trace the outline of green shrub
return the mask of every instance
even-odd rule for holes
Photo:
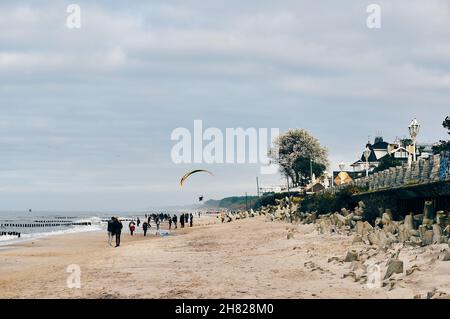
[[[351,196],[360,190],[355,187],[347,187],[338,192],[334,194],[328,192],[320,194],[316,194],[306,197],[301,203],[301,211],[315,211],[319,214],[324,214],[341,210],[341,208],[353,209],[357,204],[357,202]]]
[[[265,206],[270,205],[276,205],[276,199],[283,199],[286,197],[294,196],[295,197],[301,197],[302,195],[301,193],[297,192],[284,192],[282,193],[267,193],[260,197],[253,206],[252,208],[254,209],[258,209]]]

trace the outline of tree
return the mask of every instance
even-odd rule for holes
[[[276,163],[280,165],[280,172],[285,176],[291,179],[294,186],[300,185],[300,183],[305,181],[308,176],[310,176],[310,161],[312,158],[313,168],[313,172],[319,175],[323,172],[328,164],[327,153],[327,149],[321,146],[318,140],[303,129],[290,129],[285,133],[278,136],[274,142],[274,147],[269,151],[269,155]]]
[[[311,163],[311,159],[306,157],[299,157],[293,164],[293,170],[299,174],[300,178],[304,177],[302,178],[304,179],[299,181],[300,184],[306,184],[306,177],[309,177],[310,180],[312,180],[311,172],[311,168],[312,168],[312,172],[315,176],[319,176],[322,175],[326,168],[325,164],[317,163],[313,160]]]
[[[436,145],[434,145],[432,149],[434,154],[438,154],[442,152],[450,152],[450,140],[444,141],[445,140],[440,140],[440,142]],[[443,122],[441,125],[449,131],[447,132],[450,136],[450,116],[447,116]]]
[[[408,146],[413,144],[413,143],[412,139],[408,138],[404,138],[400,140],[400,146],[407,148],[406,147]]]

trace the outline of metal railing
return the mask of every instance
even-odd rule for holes
[[[411,185],[424,184],[447,180],[450,178],[449,157],[437,154],[425,159],[419,159],[418,161],[412,162],[410,166],[407,163],[400,166],[390,168],[373,174],[366,177],[355,179],[348,183],[336,186],[332,188],[328,188],[325,192],[336,192],[349,186],[353,186],[370,191],[375,191],[406,186]]]

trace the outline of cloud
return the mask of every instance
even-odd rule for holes
[[[329,148],[334,167],[342,160],[352,163],[369,136],[381,130],[388,140],[407,134],[406,125],[412,117],[418,117],[423,125],[420,140],[433,141],[446,137],[440,124],[448,112],[448,100],[450,92],[450,36],[449,3],[443,0],[423,1],[379,1],[382,8],[382,29],[372,31],[366,27],[366,4],[359,1],[336,2],[286,1],[228,1],[224,3],[194,0],[165,2],[157,1],[136,3],[79,1],[82,11],[82,29],[66,29],[66,3],[31,1],[3,1],[0,5],[0,85],[0,147],[2,154],[0,161],[0,188],[10,195],[3,200],[5,207],[13,208],[28,200],[43,208],[56,204],[81,209],[101,208],[112,205],[123,208],[152,206],[154,201],[163,204],[191,203],[202,190],[203,185],[179,192],[176,181],[188,167],[170,163],[170,132],[177,127],[191,127],[194,119],[202,119],[206,126],[227,127],[277,127],[282,131],[290,127],[302,127],[309,130]],[[260,167],[248,165],[211,166],[221,177],[219,183],[210,185],[203,195],[207,198],[255,191],[253,183]],[[261,185],[283,183],[279,176],[265,176],[260,178]],[[52,194],[59,194],[59,201],[51,202]],[[97,202],[90,192],[102,199]]]

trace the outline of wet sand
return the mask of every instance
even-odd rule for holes
[[[150,236],[144,238],[140,233],[132,237],[123,232],[121,248],[108,247],[106,232],[85,233],[55,236],[25,243],[0,251],[0,298],[7,298],[412,298],[417,295],[425,296],[429,291],[435,291],[434,296],[448,297],[447,289],[450,285],[450,261],[435,260],[442,247],[436,247],[421,251],[411,250],[399,256],[405,260],[406,269],[416,262],[420,269],[409,275],[397,275],[395,286],[370,289],[364,283],[356,282],[350,277],[343,278],[350,270],[350,264],[334,260],[330,262],[331,257],[344,258],[347,251],[352,245],[352,238],[344,235],[317,234],[313,225],[298,225],[293,239],[287,240],[287,224],[283,222],[266,222],[263,216],[222,224],[215,218],[204,218],[196,221],[202,224],[191,228],[179,229],[166,237]],[[69,275],[65,270],[69,264],[78,264],[81,270],[81,288],[68,288],[66,282]]]

